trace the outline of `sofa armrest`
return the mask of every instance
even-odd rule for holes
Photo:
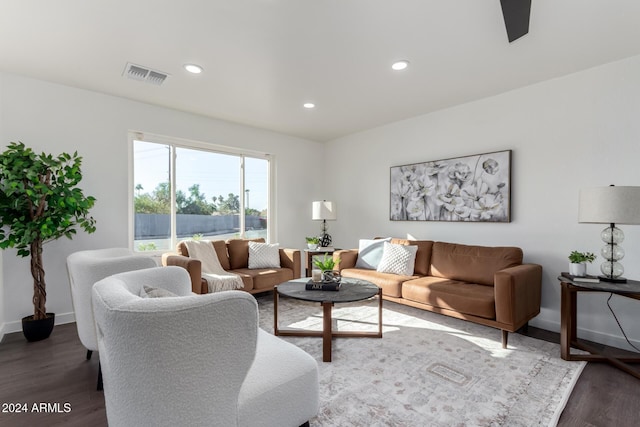
[[[341,260],[337,263],[335,268],[339,271],[343,269],[350,268],[354,268],[357,261],[358,253],[358,249],[347,249],[343,250],[338,250],[333,253],[333,260]]]
[[[501,270],[495,273],[494,286],[496,309],[496,321],[510,326],[510,331],[514,332],[540,312],[542,275],[542,266],[535,264],[524,264]]]
[[[197,259],[171,253],[162,255],[162,266],[178,266],[186,269],[189,274],[191,281],[192,291],[197,294],[204,294],[208,293],[208,288],[203,286],[202,274],[201,261]]]
[[[293,279],[300,278],[301,276],[301,251],[298,249],[288,249],[282,248],[279,249],[280,257],[280,263],[282,268],[287,268],[292,269],[293,273]]]

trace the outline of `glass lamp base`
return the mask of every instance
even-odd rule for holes
[[[599,277],[601,281],[613,283],[626,283],[627,279],[621,276],[624,272],[624,268],[619,261],[624,257],[625,253],[622,247],[620,247],[620,243],[624,241],[624,233],[612,223],[609,227],[605,228],[601,233],[601,237],[605,244],[601,251],[602,256],[607,260],[601,264],[600,269],[602,273]]]

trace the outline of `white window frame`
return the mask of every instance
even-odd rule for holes
[[[241,189],[239,200],[242,213],[245,208],[245,176],[244,169],[246,157],[268,160],[268,179],[267,234],[267,242],[276,241],[275,219],[276,215],[275,208],[275,158],[272,154],[209,143],[137,131],[128,131],[128,140],[129,163],[128,168],[128,222],[129,248],[135,252],[137,252],[134,246],[135,236],[134,223],[135,219],[134,204],[135,189],[134,176],[134,141],[142,141],[152,143],[165,144],[170,146],[170,179],[172,184],[176,182],[176,170],[175,163],[176,159],[175,148],[182,148],[200,150],[212,153],[237,156],[240,158],[241,175],[240,179]],[[171,185],[171,226],[170,247],[169,251],[173,251],[178,242],[176,230],[176,190],[175,185]],[[244,239],[245,227],[245,220],[244,215],[240,215],[240,237]],[[155,255],[160,255],[168,250],[145,251],[144,254]]]

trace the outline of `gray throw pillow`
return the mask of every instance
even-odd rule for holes
[[[173,297],[179,296],[172,292],[162,288],[157,288],[145,285],[144,284],[140,292],[140,296],[143,298],[152,298]]]

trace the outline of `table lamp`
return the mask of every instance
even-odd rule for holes
[[[621,229],[617,228],[615,224],[640,224],[640,187],[634,186],[612,186],[606,187],[589,188],[580,190],[579,201],[579,223],[604,223],[610,225],[601,232],[601,238],[607,244],[601,249],[601,254],[605,260],[600,267],[602,273],[601,280],[606,282],[625,283],[626,279],[621,276],[625,270],[619,261],[626,255],[620,244],[624,239],[624,235]]]
[[[326,220],[337,220],[336,205],[334,202],[324,200],[322,201],[314,201],[312,207],[312,220],[323,220],[322,229],[322,234],[320,237],[320,247],[326,247],[330,246],[332,242],[332,238],[327,232]]]

